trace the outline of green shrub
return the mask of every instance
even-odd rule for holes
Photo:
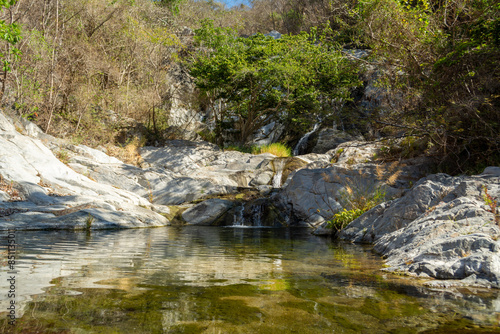
[[[289,157],[292,155],[291,148],[290,148],[283,144],[279,143],[272,143],[272,144],[261,146],[256,146],[252,148],[252,154],[256,154],[269,153],[274,155],[278,157]]]
[[[340,231],[351,222],[355,219],[362,215],[365,211],[361,209],[357,209],[347,210],[344,207],[343,211],[340,212],[334,215],[332,219],[327,222],[329,228],[335,229],[338,233]]]

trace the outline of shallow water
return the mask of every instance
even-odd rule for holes
[[[2,237],[2,274],[0,288],[0,332],[37,333],[377,333],[455,333],[500,332],[500,293],[496,290],[457,289],[453,290],[433,290],[423,287],[418,280],[386,274],[380,271],[383,261],[367,247],[333,242],[328,239],[310,236],[305,230],[195,227],[167,228],[79,233],[56,231],[16,232],[17,251],[15,267],[15,299],[7,296],[8,288],[7,237]],[[16,301],[16,325],[9,325],[7,309],[11,300]]]

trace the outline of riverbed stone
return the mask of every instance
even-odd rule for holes
[[[198,204],[188,209],[182,213],[182,218],[190,225],[210,225],[220,217],[226,212],[234,205],[232,201],[225,200],[219,199],[209,199]]]

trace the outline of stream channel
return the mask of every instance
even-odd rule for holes
[[[335,242],[330,239],[312,236],[307,230],[299,229],[196,227],[165,227],[150,229],[82,232],[48,231],[16,231],[15,297],[7,298],[9,289],[6,238],[2,237],[2,259],[0,333],[298,333],[477,333],[498,332],[500,316],[500,291],[472,288],[446,289],[432,289],[424,287],[419,279],[393,275],[381,271],[384,261],[367,246]],[[15,324],[9,324],[7,308],[12,300],[16,301]]]

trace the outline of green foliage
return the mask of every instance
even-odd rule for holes
[[[224,148],[225,151],[236,151],[244,153],[253,153],[253,147],[245,146],[231,145],[229,145]]]
[[[6,23],[4,20],[0,20],[0,40],[5,42],[0,52],[0,57],[2,64],[3,78],[1,87],[0,100],[5,90],[7,74],[12,70],[11,66],[13,61],[19,60],[21,54],[20,50],[14,47],[21,39],[21,29],[19,24],[13,21],[13,16],[10,14],[10,23]],[[8,10],[16,4],[17,0],[0,0],[0,10]]]
[[[327,222],[329,228],[335,229],[336,231],[340,231],[351,222],[360,216],[365,212],[361,209],[357,209],[347,210],[345,208],[340,212],[336,214],[335,214],[333,218]]]
[[[62,1],[20,1],[11,10],[13,20],[21,25],[23,42],[15,45],[24,53],[20,59],[12,59],[11,65],[13,73],[7,81],[16,112],[25,116],[35,112],[39,115],[35,122],[45,131],[56,136],[78,136],[84,144],[93,146],[102,145],[110,142],[124,143],[133,131],[128,131],[134,120],[144,124],[154,137],[166,128],[167,114],[172,87],[166,78],[174,63],[178,61],[177,51],[182,50],[183,45],[163,19],[170,14],[170,10],[149,0],[118,0],[110,1],[88,0],[67,0]]]
[[[205,21],[200,29],[196,30],[196,40],[201,50],[190,65],[190,72],[195,78],[196,85],[206,97],[213,110],[217,136],[221,139],[222,130],[229,125],[238,131],[240,143],[244,144],[257,129],[273,120],[289,125],[302,125],[311,123],[317,115],[328,112],[334,99],[349,99],[350,89],[358,84],[355,67],[341,56],[341,51],[326,43],[325,34],[318,34],[316,28],[310,33],[302,32],[297,35],[283,35],[281,39],[275,39],[259,34],[246,38],[238,36],[234,29],[214,27],[212,21]]]
[[[376,182],[366,180],[361,174],[359,178],[347,179],[344,185],[345,190],[340,193],[339,203],[343,206],[343,210],[335,214],[327,223],[327,226],[339,232],[355,219],[374,207],[386,200],[386,189],[384,185],[380,185]],[[381,166],[376,169],[377,177],[381,182],[384,178],[386,184],[393,184],[400,172],[395,171],[396,165],[389,165],[384,170]]]
[[[365,38],[376,55],[387,64],[385,80],[386,86],[400,96],[404,96],[401,107],[383,115],[384,124],[393,123],[398,130],[407,129],[407,134],[426,137],[429,147],[427,154],[441,157],[441,170],[452,174],[477,170],[477,166],[496,165],[500,160],[500,88],[500,7],[497,0],[435,2],[426,0],[412,1],[386,0],[368,0],[359,3],[357,11]]]
[[[256,146],[252,148],[252,153],[255,154],[269,153],[274,155],[278,157],[290,157],[292,154],[292,149],[281,143],[272,143],[268,145],[258,146]]]
[[[61,149],[60,150],[55,153],[57,154],[55,154],[58,159],[65,164],[68,164],[70,161],[70,157],[68,153],[68,151]]]
[[[85,229],[88,231],[90,231],[91,227],[95,220],[95,218],[89,213],[85,221],[85,226],[86,224]]]

